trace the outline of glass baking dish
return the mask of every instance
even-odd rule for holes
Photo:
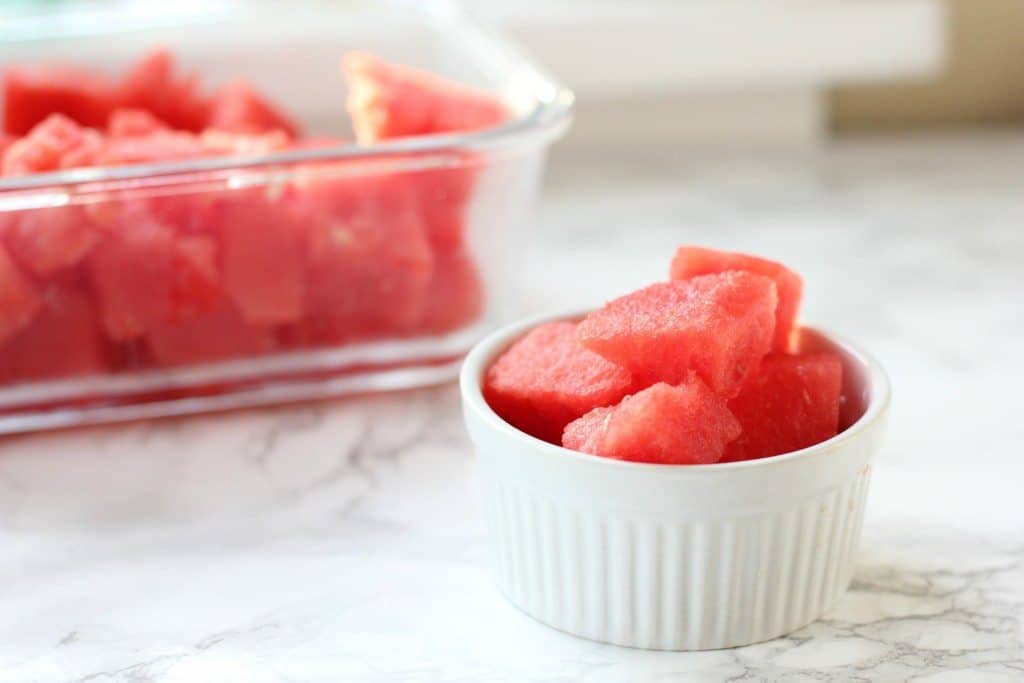
[[[284,104],[310,135],[352,140],[338,60],[348,50],[369,51],[390,62],[417,67],[495,94],[512,113],[503,125],[478,132],[402,138],[366,146],[333,143],[279,152],[214,157],[141,165],[91,168],[0,178],[0,237],[6,238],[12,225],[43,244],[65,226],[117,224],[126,246],[104,248],[103,236],[78,263],[32,279],[43,304],[33,320],[0,343],[0,433],[220,410],[432,384],[454,378],[463,353],[506,313],[548,147],[570,125],[572,95],[508,45],[448,3],[313,1],[287,3],[82,3],[63,7],[59,13],[23,12],[0,25],[4,65],[55,61],[113,72],[156,45],[172,48],[183,65],[213,83],[244,77]],[[122,319],[115,304],[128,301],[149,315],[156,306],[145,299],[171,275],[178,284],[177,251],[161,252],[163,243],[210,251],[227,302],[158,326]],[[357,241],[345,259],[314,259],[332,240]],[[0,293],[0,318],[16,296]],[[320,207],[315,211],[292,211],[294,205]]]

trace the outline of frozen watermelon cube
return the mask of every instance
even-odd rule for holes
[[[725,400],[697,379],[678,386],[658,383],[625,398],[616,407],[598,408],[565,427],[562,443],[566,448],[617,459],[660,464],[708,464],[718,462],[728,444],[740,435],[740,425],[727,408]]]
[[[36,286],[18,267],[5,249],[0,246],[0,341],[6,340],[30,323],[38,312],[42,304],[41,296]]]
[[[108,349],[103,339],[93,304],[77,285],[61,285],[53,284],[46,289],[42,297],[43,304],[37,316],[23,329],[0,346],[0,381],[7,383],[11,382],[57,378],[105,371],[111,366]]]
[[[695,373],[715,391],[727,396],[735,395],[743,381],[769,350],[774,328],[774,315],[777,299],[774,283],[770,279],[738,271],[730,271],[721,274],[700,276],[681,282],[658,283],[614,300],[588,316],[578,327],[579,338],[584,346],[631,371],[636,379],[646,385],[659,381],[675,384],[682,383]]]
[[[275,346],[274,334],[270,328],[248,324],[238,312],[222,299],[221,305],[214,309],[191,316],[188,320],[154,327],[147,335],[147,343],[154,360],[161,366],[177,366],[204,363],[262,354],[272,351]]]
[[[172,290],[174,279],[175,235],[172,229],[152,217],[139,204],[126,204],[120,213],[118,222],[108,227],[109,233],[92,251],[86,261],[88,274],[97,299],[102,321],[107,334],[114,340],[121,341],[140,337],[150,328],[169,319],[172,314]]]
[[[4,131],[11,134],[23,135],[52,114],[61,114],[84,126],[103,128],[115,102],[115,86],[113,82],[101,74],[82,69],[56,65],[34,65],[30,66],[14,66],[7,69],[4,78],[3,101]]]
[[[770,456],[797,450],[819,443],[837,434],[842,380],[842,362],[835,354],[821,352],[801,355],[771,354],[764,358],[757,373],[748,379],[738,395],[729,401],[729,408],[742,425],[742,435],[727,448],[725,461],[735,461]]]
[[[98,163],[104,148],[102,136],[95,130],[84,128],[62,114],[53,114],[38,124],[25,136],[10,145],[4,152],[2,167],[3,174],[13,176],[52,171]]]
[[[283,324],[296,321],[303,316],[306,272],[305,250],[306,224],[296,211],[291,197],[278,194],[268,187],[253,187],[226,193],[222,196],[214,220],[216,233],[220,236],[222,273],[225,290],[247,322],[259,325]]]
[[[180,130],[197,132],[204,128],[208,117],[209,103],[199,92],[199,79],[197,74],[178,75],[176,62],[172,53],[168,49],[160,48],[148,53],[127,71],[116,90],[116,101],[120,107],[146,110],[171,127]]]
[[[206,127],[221,131],[253,135],[280,130],[291,138],[298,137],[299,127],[290,117],[281,111],[251,85],[243,81],[236,81],[225,85],[216,92],[212,98]]]
[[[412,196],[405,186],[389,175],[339,177],[316,175],[332,170],[322,165],[316,165],[304,171],[297,184],[301,204],[308,218],[309,236],[308,250],[309,274],[307,299],[310,314],[323,333],[321,341],[329,343],[367,337],[402,335],[414,331],[423,319],[425,298],[434,268],[434,258]],[[341,164],[337,170],[341,173],[350,164]]]
[[[349,89],[347,104],[358,141],[363,144],[391,138],[452,132],[468,132],[496,126],[508,118],[508,112],[498,99],[486,93],[444,79],[436,75],[399,65],[390,64],[367,53],[354,52],[343,56],[342,67]]]
[[[35,275],[46,276],[79,263],[99,241],[100,236],[79,206],[68,205],[55,207],[31,209],[12,214],[6,236],[7,245],[15,257]]]
[[[107,131],[111,138],[138,137],[144,137],[154,133],[171,131],[169,126],[147,110],[132,108],[117,108],[108,118]]]
[[[671,279],[676,280],[685,280],[697,275],[713,274],[731,270],[740,270],[772,279],[776,284],[778,299],[773,347],[773,351],[784,352],[790,350],[790,338],[795,318],[798,314],[802,295],[803,284],[800,276],[780,263],[753,256],[692,246],[683,246],[677,250],[671,265]]]
[[[569,322],[551,322],[535,328],[505,351],[487,371],[483,389],[486,400],[498,415],[517,428],[538,438],[559,444],[565,425],[595,408],[616,403],[635,387],[629,372],[581,346],[576,337],[576,325]]]
[[[463,249],[435,252],[433,272],[426,287],[423,317],[418,327],[422,331],[435,334],[453,331],[474,322],[482,313],[484,300],[482,283],[475,263],[471,255]]]

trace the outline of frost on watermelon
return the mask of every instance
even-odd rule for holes
[[[293,322],[302,317],[304,308],[306,267],[305,256],[305,242],[306,226],[289,196],[280,194],[268,187],[257,186],[224,193],[219,200],[215,217],[215,230],[220,237],[223,280],[225,289],[245,320],[251,323],[269,325]]]
[[[697,275],[713,274],[731,270],[739,270],[770,278],[775,282],[779,301],[777,306],[773,350],[780,352],[789,351],[791,331],[800,306],[803,284],[800,276],[780,263],[749,255],[684,245],[677,250],[671,265],[671,279],[676,280],[685,280]]]
[[[728,447],[725,460],[734,461],[770,456],[798,450],[821,442],[837,434],[839,419],[840,395],[842,384],[842,363],[837,355],[826,352],[799,355],[771,354],[764,358],[757,373],[747,380],[739,394],[728,402],[729,408],[742,425],[742,435]]]
[[[721,274],[700,276],[681,282],[659,283],[616,299],[590,314],[579,326],[578,335],[584,346],[631,371],[636,379],[645,385],[660,381],[675,384],[685,382],[694,372],[715,391],[726,396],[735,395],[743,381],[769,350],[774,328],[774,313],[777,301],[774,282],[766,278],[735,270]]]
[[[220,88],[212,98],[206,123],[207,128],[228,132],[252,135],[270,132],[277,130],[282,131],[291,138],[297,137],[300,131],[297,125],[291,118],[281,111],[251,85],[243,81],[235,81]]]
[[[359,142],[364,144],[391,138],[454,132],[468,132],[497,126],[508,118],[508,112],[500,101],[487,93],[455,83],[426,72],[399,65],[390,64],[367,53],[354,52],[343,56],[342,67],[349,89],[347,105]]]
[[[4,74],[3,105],[4,131],[16,135],[23,135],[52,114],[61,114],[84,126],[103,128],[116,100],[116,88],[114,83],[105,76],[88,70],[56,65],[10,66]]]
[[[79,263],[101,239],[97,230],[91,225],[81,207],[74,205],[32,209],[11,213],[8,218],[5,239],[10,250],[18,261],[23,264],[35,275],[46,276]]]
[[[436,334],[453,331],[475,322],[482,313],[484,301],[482,282],[477,268],[470,254],[461,249],[453,251],[435,251],[433,273],[426,286],[423,316],[418,329],[427,333]]]
[[[308,305],[312,338],[321,343],[334,343],[351,339],[409,334],[423,318],[425,298],[434,268],[434,259],[413,199],[405,187],[390,175],[337,177],[323,177],[328,168],[321,165],[304,170],[296,184],[308,226]],[[336,170],[340,175],[348,165],[341,163]]]
[[[708,464],[718,462],[728,444],[740,435],[740,425],[729,411],[723,398],[709,389],[698,379],[678,386],[658,383],[625,398],[615,407],[598,408],[569,424],[564,431],[562,443],[566,448],[617,459],[660,464]]]
[[[89,128],[84,128],[62,114],[54,114],[39,123],[26,135],[9,146],[4,152],[2,167],[3,175],[13,176],[52,171],[97,163],[104,148],[103,139],[99,132]]]
[[[0,382],[12,382],[65,377],[107,371],[110,367],[110,357],[98,323],[95,309],[89,298],[78,285],[53,284],[46,289],[42,298],[43,304],[37,316],[23,329],[0,346]]]
[[[118,222],[110,226],[108,237],[95,247],[86,261],[88,273],[97,298],[102,322],[107,333],[113,340],[122,341],[139,337],[152,327],[169,319],[172,314],[172,293],[174,269],[175,236],[173,230],[144,211],[141,206],[125,205]]]
[[[137,62],[124,76],[117,89],[116,100],[120,107],[146,110],[172,128],[188,131],[198,132],[204,128],[208,117],[209,104],[199,91],[198,74],[178,75],[174,57],[169,50],[161,48],[150,52]]]
[[[217,308],[192,316],[186,321],[158,326],[147,334],[148,347],[156,363],[163,366],[177,366],[211,362],[228,359],[262,354],[272,351],[275,345],[274,335],[269,328],[249,324],[242,317],[227,301],[223,300]]]
[[[552,322],[535,328],[505,351],[488,370],[484,381],[483,392],[488,403],[499,416],[522,431],[552,443],[560,443],[563,430],[568,423],[595,408],[616,403],[635,387],[629,372],[581,346],[576,339],[576,325],[568,322]]]
[[[0,341],[6,340],[30,323],[38,312],[42,304],[41,296],[36,286],[18,267],[5,249],[0,246]]]

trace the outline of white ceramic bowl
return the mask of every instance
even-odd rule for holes
[[[540,322],[580,318],[578,314],[531,319],[500,329],[478,344],[463,363],[461,386],[465,421],[479,459],[487,521],[501,590],[513,604],[545,624],[590,639],[646,649],[697,650],[738,646],[782,636],[820,617],[846,589],[853,571],[870,475],[870,461],[881,445],[890,396],[889,381],[880,366],[863,352],[829,335],[805,327],[800,336],[801,350],[829,349],[842,355],[844,366],[842,433],[826,442],[795,452],[747,462],[690,466],[631,463],[579,453],[538,440],[512,427],[491,410],[480,391],[486,369],[504,349]]]

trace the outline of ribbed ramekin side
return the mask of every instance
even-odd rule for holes
[[[483,472],[483,488],[499,586],[508,599],[531,616],[558,629],[595,640],[643,648],[678,650],[710,649],[742,645],[778,637],[819,618],[845,590],[852,574],[871,469],[865,467],[852,477],[818,494],[793,504],[782,496],[776,509],[758,516],[732,518],[720,515],[682,520],[618,513],[594,500],[594,505],[568,504],[539,494],[521,482],[501,477],[497,472]]]

